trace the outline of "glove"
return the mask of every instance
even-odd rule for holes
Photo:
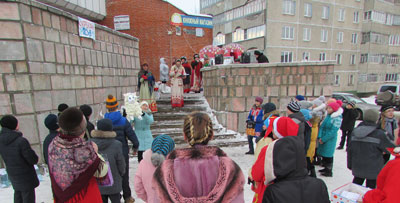
[[[123,117],[127,117],[126,109],[123,109]]]
[[[144,75],[141,77],[145,80],[147,80],[149,78],[145,75]]]

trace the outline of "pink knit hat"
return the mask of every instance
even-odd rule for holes
[[[335,112],[342,106],[339,104],[343,103],[339,100],[339,101],[329,103],[328,106],[332,108],[334,111]]]

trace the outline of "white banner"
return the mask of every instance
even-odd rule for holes
[[[120,16],[115,16],[114,19],[114,26],[115,30],[129,30],[130,28],[130,20],[129,15],[118,15]]]
[[[78,17],[79,21],[79,36],[82,37],[90,38],[94,40],[95,40],[95,24],[92,22],[82,18]]]

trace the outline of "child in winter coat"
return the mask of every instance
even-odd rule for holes
[[[398,134],[399,132],[398,123],[395,117],[394,116],[394,106],[383,105],[381,108],[381,115],[378,124],[379,127],[386,132],[386,134],[389,138],[392,141],[396,144],[400,144],[398,141]],[[384,156],[385,164],[390,158],[390,154],[386,153],[382,156]]]
[[[58,123],[58,117],[54,114],[50,114],[45,118],[44,122],[45,126],[49,129],[49,133],[46,137],[43,143],[43,154],[45,163],[48,164],[48,148],[50,144],[53,140],[58,134],[60,129],[57,123]]]
[[[346,104],[346,108],[344,110],[343,115],[342,113],[343,118],[341,126],[342,134],[340,143],[337,149],[342,150],[346,141],[346,136],[347,138],[346,149],[351,139],[351,135],[355,125],[356,120],[358,116],[358,112],[355,108],[355,102],[351,102],[351,101]]]
[[[332,177],[333,159],[337,137],[337,133],[340,127],[342,120],[342,116],[339,111],[341,104],[340,100],[336,102],[332,102],[328,104],[327,109],[327,115],[320,127],[318,135],[318,139],[319,145],[317,153],[322,157],[322,161],[325,168],[319,171],[323,176]]]
[[[101,178],[106,176],[108,171],[108,166],[102,157],[98,153],[98,146],[93,142],[83,140],[86,129],[86,120],[82,112],[76,108],[70,107],[61,113],[58,123],[61,129],[59,136],[55,137],[49,146],[48,151],[49,172],[54,199],[55,202],[64,202],[68,203],[77,202],[102,202],[102,198],[97,183],[96,178]]]
[[[313,104],[311,113],[312,115],[311,124],[312,122],[312,130],[310,144],[309,149],[307,152],[307,157],[310,157],[313,165],[318,165],[320,164],[320,160],[321,158],[315,153],[317,148],[317,140],[319,128],[321,121],[325,118],[326,108],[325,99],[324,97],[320,97],[318,98],[313,100],[312,102]],[[315,174],[310,174],[313,175],[315,178]]]
[[[99,186],[99,189],[102,196],[103,202],[108,202],[108,199],[110,199],[112,203],[120,203],[120,193],[122,190],[122,176],[124,175],[125,171],[126,164],[122,152],[122,145],[120,141],[115,140],[116,134],[113,130],[112,121],[109,119],[102,119],[97,122],[97,130],[93,130],[91,133],[92,141],[96,143],[98,147],[99,154],[102,154],[108,163],[111,168],[111,171],[114,182],[112,186]]]
[[[6,115],[1,118],[0,123],[2,128],[0,134],[0,153],[6,165],[6,170],[14,190],[14,202],[33,203],[35,202],[35,188],[39,185],[39,181],[33,165],[38,163],[38,157],[28,141],[19,130],[19,124],[17,119],[11,115]]]
[[[264,191],[267,186],[265,172],[266,152],[270,145],[266,145],[261,151],[256,161],[252,166],[251,175],[252,179],[255,183],[252,188],[255,193],[255,195],[253,199],[253,203],[261,203],[263,198]],[[276,117],[269,126],[270,131],[272,131],[274,139],[278,139],[289,136],[297,136],[298,130],[298,125],[293,120],[288,117]]]
[[[309,139],[305,139],[305,126],[307,121],[306,120],[303,114],[303,113],[300,112],[301,108],[299,103],[296,101],[291,101],[287,106],[287,113],[288,117],[292,119],[295,123],[299,125],[298,133],[297,136],[304,140],[305,154],[307,149],[306,147],[310,146],[309,145]]]
[[[263,123],[264,123],[263,116],[263,111],[261,108],[261,104],[263,103],[263,99],[260,97],[256,97],[254,106],[252,108],[249,113],[248,117],[246,121],[247,125],[249,125],[249,123],[254,123],[255,125],[254,132],[256,133],[253,135],[248,135],[248,137],[249,151],[245,153],[248,154],[254,154],[253,138],[256,138],[256,144],[260,138],[261,139],[260,135],[261,135]]]
[[[363,118],[363,122],[359,124],[357,128],[354,129],[350,144],[347,153],[347,167],[351,170],[354,177],[353,182],[362,186],[366,178],[366,186],[370,188],[374,189],[376,185],[376,179],[379,173],[384,165],[383,152],[389,153],[385,148],[392,148],[396,146],[386,137],[385,132],[377,127],[376,123],[379,117],[379,112],[373,109],[369,109],[364,112]]]
[[[214,137],[211,119],[206,113],[195,112],[185,117],[183,130],[185,139],[191,147],[188,148],[176,149],[169,154],[164,162],[158,167],[154,173],[153,185],[161,202],[165,203],[172,202],[218,202],[243,203],[244,199],[243,186],[245,181],[243,173],[237,164],[228,157],[220,148],[213,146],[207,146],[208,142]]]
[[[400,202],[400,195],[399,191],[400,185],[400,147],[395,148],[390,150],[396,158],[388,162],[379,174],[377,180],[377,188],[369,191],[364,195],[363,199],[363,203],[395,203]]]
[[[138,157],[138,161],[140,164],[140,162],[143,158],[143,154],[146,150],[151,148],[151,144],[153,141],[153,137],[150,128],[151,125],[154,121],[152,113],[149,110],[148,104],[146,101],[142,101],[140,105],[142,109],[143,114],[142,115],[142,119],[136,118],[134,120],[135,132],[137,136],[139,141]]]
[[[292,203],[296,202],[307,203],[330,203],[329,196],[325,183],[320,179],[307,176],[307,168],[304,160],[305,156],[303,152],[303,141],[298,136],[289,136],[275,141],[269,145],[266,151],[265,164],[265,184],[269,184],[265,190],[262,201],[264,203]]]
[[[160,202],[152,185],[152,181],[154,173],[157,167],[161,165],[167,155],[175,148],[175,144],[173,139],[167,135],[159,135],[153,140],[151,149],[145,151],[143,160],[140,163],[135,175],[134,185],[137,196],[144,201],[148,203],[153,203]]]

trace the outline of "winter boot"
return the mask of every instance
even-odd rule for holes
[[[318,170],[318,172],[322,173],[327,171],[328,170],[325,166],[325,168]]]
[[[315,157],[314,164],[315,165],[321,165],[322,160],[320,159],[322,158],[316,155]]]
[[[316,172],[314,167],[310,169],[310,172],[309,176],[312,177],[316,177]]]
[[[326,163],[326,168],[327,170],[323,172],[321,172],[321,174],[322,176],[331,177],[333,176],[332,171],[333,164],[332,163],[328,163],[327,165]]]

